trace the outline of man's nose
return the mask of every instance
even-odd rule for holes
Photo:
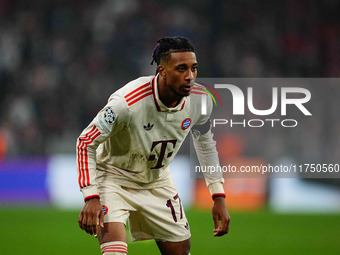
[[[193,72],[190,70],[188,70],[186,78],[188,80],[194,80],[195,77]]]

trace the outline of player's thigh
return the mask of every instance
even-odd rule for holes
[[[98,240],[100,244],[116,241],[121,241],[126,243],[127,241],[126,233],[125,224],[124,224],[120,222],[107,222],[109,223],[104,223],[104,228],[100,228],[100,230],[98,232]]]
[[[190,238],[190,230],[180,198],[175,187],[167,185],[161,188],[156,188],[151,190],[147,190],[139,192],[137,197],[139,200],[139,210],[136,212],[131,212],[129,221],[132,240],[153,239],[164,242],[181,242]]]
[[[160,251],[162,255],[188,255],[190,252],[190,245],[191,247],[190,237],[189,239],[179,242],[164,242],[158,241],[157,244]]]
[[[130,210],[135,210],[125,199],[126,195],[126,191],[120,186],[112,183],[106,183],[102,179],[98,179],[98,189],[100,197],[100,201],[102,205],[104,214],[104,228],[100,228],[98,235],[98,239],[100,244],[108,242],[117,241],[121,241],[126,242],[126,224],[129,217]]]

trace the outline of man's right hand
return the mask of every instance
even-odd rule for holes
[[[83,230],[92,235],[97,235],[98,233],[98,223],[101,228],[104,228],[104,215],[101,204],[99,198],[92,198],[88,200],[87,200],[81,212],[80,213],[78,220],[79,227]]]

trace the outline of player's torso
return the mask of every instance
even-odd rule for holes
[[[173,110],[165,111],[158,111],[156,104],[152,81],[144,83],[135,84],[120,91],[121,95],[129,109],[130,120],[127,126],[115,135],[109,138],[102,146],[99,150],[99,166],[105,168],[114,167],[113,172],[117,172],[117,167],[123,171],[118,171],[122,176],[134,178],[143,183],[147,183],[162,178],[163,171],[168,166],[175,156],[188,133],[193,122],[190,112],[190,100],[186,100],[182,107]],[[111,169],[104,169],[109,171]]]
[[[190,129],[191,122],[190,113],[186,108],[181,111],[171,112],[160,112],[156,110],[154,105],[150,105],[149,110],[140,112],[136,109],[138,114],[135,114],[133,119],[131,119],[130,126],[132,140],[139,143],[131,146],[143,152],[145,162],[148,169],[152,169],[154,170],[163,168],[169,165],[178,151]]]

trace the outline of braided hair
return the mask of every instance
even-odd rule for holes
[[[157,44],[153,51],[151,64],[152,66],[155,61],[157,65],[158,66],[162,60],[166,62],[170,61],[171,53],[178,52],[194,52],[194,47],[190,41],[187,38],[178,36],[179,37],[166,37],[161,39],[157,41]],[[158,70],[156,70],[157,74]]]

